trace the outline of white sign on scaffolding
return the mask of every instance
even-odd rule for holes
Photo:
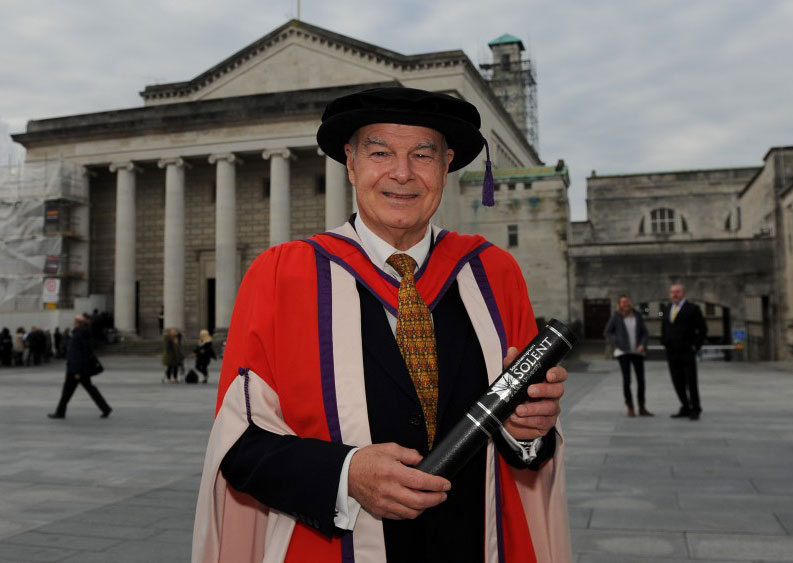
[[[59,278],[44,278],[42,298],[44,303],[57,303],[59,299],[60,282]]]

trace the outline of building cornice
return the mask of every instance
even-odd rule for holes
[[[29,121],[26,132],[12,135],[13,140],[28,148],[35,145],[73,140],[126,137],[159,132],[170,132],[201,129],[211,125],[245,124],[253,121],[303,115],[319,118],[329,102],[338,97],[366,88],[397,86],[399,82],[393,81],[273,93],[149,106],[144,107]]]

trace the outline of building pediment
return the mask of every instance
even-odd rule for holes
[[[147,86],[141,93],[146,105],[150,105],[254,95],[258,94],[387,81],[402,76],[404,73],[470,64],[466,55],[460,50],[407,56],[341,35],[297,20],[292,20],[189,81]]]

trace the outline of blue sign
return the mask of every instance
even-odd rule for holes
[[[744,329],[737,329],[733,330],[733,339],[737,341],[742,341],[746,340],[746,330]]]

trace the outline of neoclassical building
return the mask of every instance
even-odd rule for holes
[[[64,169],[76,167],[83,178],[79,196],[62,198],[61,216],[77,217],[79,225],[63,233],[64,255],[82,253],[79,267],[65,259],[53,277],[61,279],[58,307],[68,309],[92,297],[104,297],[121,333],[152,338],[159,335],[158,315],[162,312],[164,327],[177,327],[193,337],[202,328],[226,331],[240,278],[255,257],[271,246],[338,226],[354,211],[354,198],[343,166],[320,153],[314,137],[326,104],[338,96],[369,87],[399,85],[449,93],[477,105],[496,171],[498,207],[488,210],[476,204],[485,154],[466,169],[450,175],[437,220],[443,226],[468,232],[482,232],[520,257],[540,315],[567,319],[567,172],[563,162],[546,168],[528,138],[536,138],[536,116],[532,119],[534,77],[522,58],[521,40],[505,35],[492,42],[495,63],[480,72],[461,50],[404,56],[294,19],[193,78],[183,82],[145,86],[142,107],[32,121],[13,139],[26,147],[28,167],[57,162]],[[529,266],[534,236],[547,273]],[[504,73],[517,72],[512,91]],[[509,96],[512,114],[502,101]],[[514,104],[522,87],[522,102]],[[497,80],[499,92],[490,87]]]
[[[570,276],[574,280],[570,296],[571,318],[581,320],[586,338],[601,338],[603,328],[621,293],[626,293],[644,310],[652,336],[660,337],[659,305],[667,300],[669,284],[684,283],[688,298],[702,305],[709,327],[709,341],[716,344],[744,343],[747,359],[793,359],[793,149],[789,147],[777,147],[767,152],[762,166],[741,168],[690,170],[603,176],[593,173],[587,180],[588,221],[573,223],[569,252]]]

